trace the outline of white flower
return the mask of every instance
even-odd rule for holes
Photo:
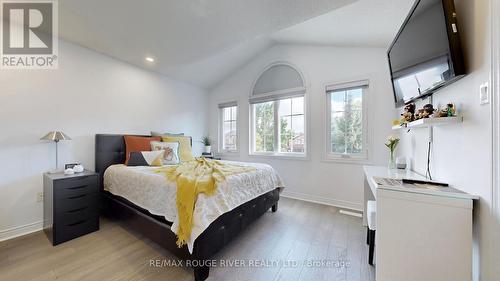
[[[391,135],[386,139],[390,142],[393,142],[397,140],[399,140],[399,138],[397,136]]]

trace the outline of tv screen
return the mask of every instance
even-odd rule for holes
[[[429,95],[460,78],[465,74],[462,51],[458,34],[456,15],[453,0],[420,0],[415,3],[388,51],[388,55],[395,100],[398,107]]]

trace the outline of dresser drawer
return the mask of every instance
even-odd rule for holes
[[[54,233],[55,234],[54,245],[70,240],[97,230],[99,229],[99,223],[97,215],[89,218],[76,221],[72,223],[66,224],[61,224],[60,222],[56,225]]]
[[[85,194],[93,193],[97,193],[98,189],[97,182],[98,180],[96,176],[87,176],[85,177],[81,177],[56,181],[54,185],[54,195],[56,199],[63,199],[75,197]]]
[[[98,204],[98,193],[85,193],[87,194],[82,194],[69,197],[63,199],[59,199],[59,200],[55,202],[55,209],[54,211],[56,214],[65,213],[69,211],[73,211],[84,208],[88,208],[97,210]]]

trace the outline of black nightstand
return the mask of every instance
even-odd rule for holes
[[[98,175],[91,171],[84,171],[84,172],[72,175],[64,175],[64,173],[44,174],[44,217],[43,228],[47,236],[54,246],[64,242],[95,231],[99,230],[99,200]]]
[[[202,153],[201,157],[204,158],[216,160],[223,160],[220,157],[216,157],[212,154],[208,154]]]
[[[222,160],[222,158],[213,156],[200,156],[203,158],[217,160]]]

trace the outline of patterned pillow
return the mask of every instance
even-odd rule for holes
[[[130,157],[127,166],[161,166],[165,151],[163,150],[159,150],[157,151],[150,151],[132,152],[130,153]]]
[[[179,151],[180,143],[178,142],[166,142],[152,141],[151,144],[151,150],[154,151],[161,150],[165,151],[163,161],[162,159],[162,164],[165,165],[172,165],[179,164],[180,162],[179,155]]]
[[[179,142],[179,157],[181,162],[190,161],[195,160],[192,154],[191,139],[191,137],[187,136],[163,136],[162,139],[163,142]]]

